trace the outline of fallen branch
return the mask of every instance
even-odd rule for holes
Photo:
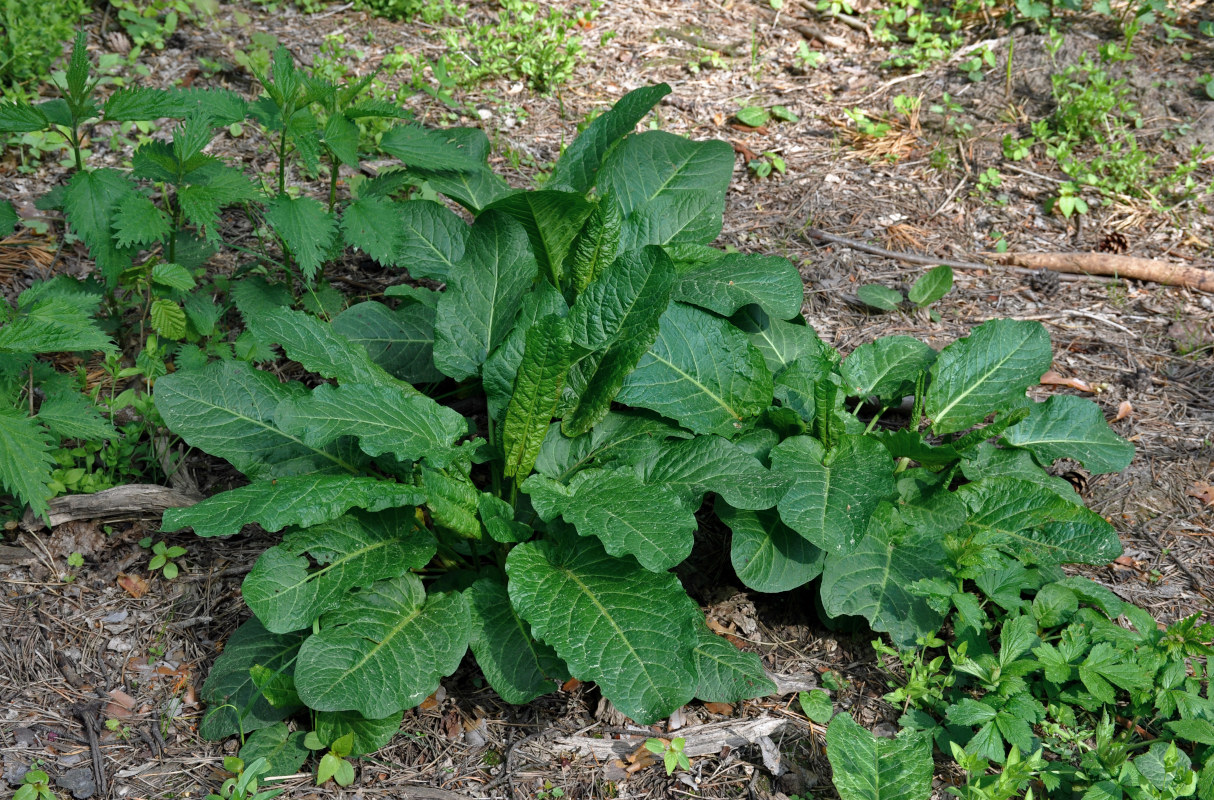
[[[716,52],[733,57],[738,55],[740,49],[747,43],[744,41],[719,43],[710,41],[696,35],[683,33],[673,29],[663,27],[657,29],[655,33],[666,38],[677,40],[695,47]]]
[[[729,720],[685,728],[679,731],[678,735],[686,740],[684,751],[689,757],[716,755],[726,746],[737,748],[758,743],[763,737],[771,737],[790,727],[797,727],[791,719],[766,717],[752,720]],[[571,750],[582,756],[593,755],[597,760],[625,759],[647,736],[639,732],[636,739],[613,740],[579,736],[559,737],[551,741],[550,750]]]
[[[998,263],[1033,269],[1046,269],[1061,273],[1121,277],[1189,288],[1205,292],[1214,292],[1214,271],[1181,265],[1154,259],[1148,259],[1105,253],[989,253],[984,256]]]
[[[201,499],[170,488],[157,485],[129,484],[87,495],[70,495],[54,498],[49,501],[49,521],[51,527],[78,520],[93,520],[101,522],[114,522],[158,518],[166,509],[193,505]],[[41,529],[41,521],[28,513],[21,526],[27,530]]]

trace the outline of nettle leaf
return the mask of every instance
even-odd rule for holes
[[[485,210],[498,210],[512,217],[522,225],[527,234],[540,269],[556,287],[561,285],[564,262],[572,244],[594,207],[581,193],[546,190],[513,193],[492,203]]]
[[[778,473],[768,469],[760,461],[737,445],[717,436],[698,436],[688,440],[670,442],[641,466],[640,476],[645,483],[661,485],[678,492],[687,507],[694,509],[699,507],[706,492],[712,491],[736,508],[757,510],[771,508],[784,496],[793,481],[792,473]]]
[[[924,598],[908,591],[915,581],[948,577],[942,565],[944,554],[937,531],[913,531],[900,520],[892,506],[885,505],[875,515],[866,535],[846,553],[828,553],[823,568],[821,594],[823,604],[829,616],[854,615],[865,617],[874,630],[888,632],[898,646],[913,646],[917,637],[936,631],[944,618]]]
[[[1046,565],[1069,563],[1105,564],[1123,552],[1116,532],[1104,518],[1083,506],[1068,501],[1041,485],[1020,478],[995,476],[975,481],[960,488],[957,493],[969,510],[967,525],[980,542],[992,543],[1024,562]]]
[[[256,522],[268,531],[277,531],[289,525],[310,526],[335,519],[355,507],[373,511],[419,505],[426,501],[426,494],[420,488],[372,477],[331,475],[299,475],[259,482],[218,494],[189,507],[169,509],[163,516],[164,530],[175,530],[190,526],[199,537],[224,536],[238,533],[244,524]]]
[[[312,472],[355,472],[358,466],[334,450],[307,446],[299,437],[285,433],[273,422],[273,412],[284,400],[305,394],[306,390],[298,383],[282,384],[274,376],[255,370],[245,362],[224,360],[209,364],[199,370],[181,371],[164,376],[157,381],[154,397],[157,410],[171,429],[178,432],[188,444],[225,459],[249,478],[255,480]]]
[[[399,711],[378,719],[369,719],[353,711],[336,711],[332,712],[317,712],[315,716],[315,732],[320,741],[331,745],[344,737],[353,735],[348,756],[358,756],[377,751],[388,744],[399,731],[403,717],[403,711]]]
[[[324,261],[331,245],[336,226],[334,218],[321,203],[310,197],[293,198],[285,194],[281,194],[268,201],[265,210],[266,220],[283,240],[307,279],[311,282]]]
[[[471,626],[468,604],[462,593],[441,593],[427,597],[419,577],[410,573],[394,579],[382,581],[354,593],[353,601],[321,617],[321,630],[302,643],[297,662],[297,686],[301,699],[311,708],[321,711],[353,710],[373,720],[419,704],[439,686],[439,680],[455,671],[468,648]]]
[[[763,355],[764,359],[773,375],[777,375],[792,363],[805,358],[827,358],[837,363],[837,353],[820,339],[814,329],[805,324],[803,318],[798,317],[791,321],[774,319],[758,305],[750,305],[743,308],[730,319],[731,323],[747,334],[751,342]]]
[[[131,264],[132,252],[118,245],[111,233],[118,209],[135,194],[135,187],[124,173],[109,168],[90,171],[85,170],[75,173],[69,181],[64,197],[64,211],[71,229],[86,243],[92,256],[109,284],[115,284],[119,274]]]
[[[788,591],[804,585],[822,572],[824,552],[784,524],[774,509],[755,511],[737,510],[719,498],[715,505],[715,514],[732,531],[731,544],[731,562],[738,577],[746,586],[757,591],[772,593]]]
[[[575,473],[589,466],[603,466],[619,463],[631,465],[639,463],[657,453],[668,438],[689,438],[693,436],[670,422],[644,412],[609,412],[603,420],[588,432],[572,438],[567,437],[559,431],[559,425],[554,423],[545,440],[536,463],[537,470],[562,482],[568,481]]]
[[[714,633],[702,625],[699,630],[699,639],[693,653],[698,680],[695,696],[706,702],[731,703],[777,693],[777,686],[767,675],[761,660],[757,654],[741,651],[724,637]]]
[[[321,137],[324,144],[337,158],[343,164],[352,168],[357,168],[359,164],[358,150],[359,134],[359,127],[345,113],[337,113],[331,115],[327,121]]]
[[[37,421],[28,417],[21,409],[0,407],[0,482],[6,491],[13,493],[23,502],[28,504],[36,516],[45,518],[48,510],[48,501],[54,495],[48,486],[55,461],[50,455],[52,441],[47,429]]]
[[[695,142],[665,131],[648,131],[627,138],[606,157],[597,182],[602,196],[615,198],[624,218],[620,247],[624,251],[648,244],[662,245],[681,242],[706,243],[714,240],[721,231],[725,195],[734,167],[734,154],[729,144],[718,140]]]
[[[433,365],[433,350],[435,310],[423,303],[408,300],[394,310],[379,302],[369,301],[352,306],[332,319],[331,327],[335,333],[366,349],[372,361],[396,378],[411,384],[432,383],[442,380],[443,376]]]
[[[672,303],[661,318],[657,339],[627,378],[616,399],[625,404],[650,409],[675,420],[695,433],[713,433],[728,437],[737,434],[744,422],[768,408],[773,392],[773,380],[761,354],[752,346],[744,334],[724,320],[680,303]]]
[[[461,380],[477,374],[491,351],[499,345],[514,323],[524,295],[537,278],[537,265],[525,232],[518,222],[501,212],[486,212],[473,224],[462,259],[452,268],[448,281],[448,287],[440,299],[435,324],[434,358],[436,367],[450,377]]]
[[[1001,444],[1027,449],[1043,464],[1050,464],[1060,458],[1075,459],[1094,474],[1118,472],[1129,466],[1134,454],[1134,446],[1118,436],[1110,429],[1098,406],[1089,400],[1069,395],[1054,395],[1042,403],[1031,406],[1028,418],[1009,428],[1000,440]]]
[[[304,637],[303,633],[275,634],[268,632],[256,618],[247,621],[231,635],[214,664],[201,690],[201,698],[209,708],[199,726],[199,736],[214,741],[268,727],[284,719],[296,710],[293,706],[274,707],[263,697],[250,672],[252,667],[257,666],[291,675],[293,662]]]
[[[598,682],[604,694],[624,714],[644,725],[668,715],[693,697],[698,681],[693,655],[704,616],[686,594],[674,573],[651,573],[630,560],[608,556],[596,539],[549,533],[549,539],[518,544],[507,557],[508,591],[512,604],[532,626],[533,636],[553,647],[576,678]]]
[[[931,367],[937,356],[936,351],[926,344],[909,336],[889,336],[858,346],[842,363],[840,369],[846,387],[850,395],[865,398],[874,396],[887,403],[900,402],[904,396],[914,393],[915,382],[920,375]]]
[[[0,353],[36,353],[98,351],[112,353],[117,349],[110,337],[97,325],[90,311],[71,301],[53,296],[38,300],[0,327]]]
[[[23,102],[4,100],[0,102],[0,133],[20,133],[41,131],[50,127],[50,122],[41,110]]]
[[[299,769],[310,754],[309,750],[304,744],[306,730],[290,731],[285,723],[280,722],[267,727],[256,730],[247,737],[239,752],[239,756],[246,764],[251,764],[259,758],[264,758],[269,768],[266,774],[273,775],[281,775],[292,774]]]
[[[152,328],[157,334],[168,339],[180,339],[186,337],[187,323],[185,312],[179,304],[166,298],[156,298],[152,303],[149,309],[149,321]]]
[[[779,513],[785,523],[828,554],[846,554],[856,546],[868,527],[869,519],[882,500],[892,500],[896,494],[893,472],[894,465],[887,450],[876,440],[859,435],[843,435],[834,449],[827,453],[818,441],[807,436],[792,437],[781,442],[771,453],[772,471],[778,474],[796,475],[796,479],[787,493],[779,502]]]
[[[180,264],[161,262],[152,267],[151,280],[158,285],[184,292],[192,290],[197,283],[190,271]]]
[[[242,595],[250,608],[271,632],[283,633],[308,627],[322,614],[338,606],[350,589],[368,586],[378,580],[398,577],[407,571],[425,566],[436,553],[436,543],[431,534],[419,528],[411,508],[384,511],[377,514],[361,513],[348,514],[308,528],[287,533],[280,544],[265,551],[242,583]],[[320,568],[311,570],[304,553],[311,555]]]
[[[531,472],[553,417],[571,361],[572,345],[568,328],[559,316],[546,316],[527,330],[524,350],[502,428],[502,439],[505,458],[503,475],[520,481]]]
[[[582,228],[570,245],[565,274],[575,294],[579,294],[611,264],[616,257],[623,221],[618,205],[609,200],[600,200],[587,218]]]
[[[596,117],[562,154],[554,168],[548,184],[551,188],[567,188],[575,192],[586,193],[595,184],[600,165],[611,147],[624,136],[631,133],[652,107],[672,90],[665,83],[636,89],[624,96],[609,110]]]
[[[9,236],[15,229],[20,220],[12,203],[6,200],[0,200],[0,238]]]
[[[514,394],[516,378],[522,361],[527,338],[533,326],[548,316],[564,317],[570,312],[559,290],[546,281],[542,281],[524,297],[513,327],[502,342],[487,359],[482,370],[482,387],[486,396],[489,414],[495,420],[500,420]]]
[[[555,689],[569,677],[568,668],[551,647],[535,641],[530,632],[530,627],[519,615],[512,604],[504,580],[495,574],[478,578],[466,591],[472,620],[471,649],[487,681],[506,703],[524,704]]]
[[[101,415],[96,405],[76,390],[51,393],[38,409],[37,420],[48,428],[56,436],[62,438],[100,441],[110,439],[116,435],[110,422]]]
[[[181,209],[187,221],[196,226],[212,242],[218,242],[219,210],[225,206],[257,200],[262,196],[259,189],[237,169],[216,163],[202,170],[197,170],[190,176],[192,183],[179,188],[177,198]]]
[[[931,381],[926,395],[925,412],[931,421],[933,431],[938,434],[958,432],[983,421],[989,414],[1024,402],[1025,391],[1048,370],[1053,359],[1049,337],[1039,322],[1000,319],[987,322],[975,327],[970,335],[942,349],[931,370]]]
[[[931,737],[921,732],[905,732],[893,739],[878,738],[854,721],[850,714],[840,713],[831,720],[826,733],[827,755],[832,768],[832,780],[841,800],[923,800],[931,795],[933,768]]]
[[[134,245],[145,246],[162,240],[171,230],[171,222],[167,214],[153,203],[151,199],[139,193],[135,193],[119,206],[114,216],[113,225],[116,235],[116,243],[119,248],[126,248]]]
[[[274,418],[284,432],[297,436],[309,447],[322,447],[342,437],[358,437],[360,449],[373,457],[389,452],[399,461],[416,461],[425,458],[440,469],[463,455],[454,445],[457,440],[468,432],[468,423],[459,413],[421,394],[407,395],[394,387],[353,383],[336,386],[321,384],[309,394],[286,399],[274,412]]]
[[[400,218],[396,205],[389,200],[373,196],[357,198],[348,205],[342,215],[341,228],[344,240],[348,245],[362,250],[379,264],[384,265],[395,264],[400,246]]]
[[[446,281],[456,263],[462,258],[471,228],[452,211],[438,203],[426,200],[413,200],[396,205],[401,219],[396,264],[407,269],[412,277]]]
[[[785,257],[753,254],[730,253],[706,264],[680,270],[674,293],[675,300],[701,307],[724,316],[730,316],[747,305],[755,304],[776,319],[787,320],[799,315],[803,300],[804,286],[797,268]]]

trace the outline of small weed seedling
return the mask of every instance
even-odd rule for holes
[[[331,779],[340,787],[350,786],[355,778],[354,766],[346,759],[352,752],[354,745],[354,734],[350,733],[340,737],[328,744],[324,742],[316,731],[309,731],[304,739],[304,746],[311,750],[329,750],[321,758],[318,768],[315,783],[319,787]]]
[[[823,726],[833,717],[833,704],[827,691],[820,689],[800,692],[798,696],[799,703],[804,714],[812,721]]]
[[[138,543],[143,547],[151,547],[153,555],[148,564],[148,569],[153,573],[160,569],[164,578],[168,580],[176,579],[180,570],[174,560],[183,556],[187,553],[186,548],[179,546],[169,547],[163,540],[152,544],[151,537],[146,537]]]
[[[13,800],[57,800],[56,796],[50,787],[50,779],[45,771],[38,769],[31,769],[23,776],[22,783],[13,796]]]
[[[759,158],[748,161],[747,166],[758,180],[772,175],[773,171],[782,175],[786,173],[786,164],[782,156],[773,151],[764,151]]]
[[[676,737],[670,740],[658,738],[650,738],[646,740],[645,747],[650,752],[663,757],[664,765],[668,775],[672,775],[676,768],[690,770],[690,762],[684,751],[686,740],[682,737]]]
[[[906,300],[918,308],[926,308],[946,295],[953,285],[953,273],[951,267],[943,265],[934,268],[918,278],[907,293]],[[876,284],[869,284],[859,287],[856,293],[860,300],[871,307],[885,311],[896,311],[903,304],[903,296],[901,292]],[[940,321],[939,313],[931,309],[930,314],[933,321]]]
[[[235,757],[225,757],[223,761],[224,769],[235,774],[235,777],[225,780],[218,793],[209,793],[204,800],[269,800],[282,794],[283,790],[257,791],[259,777],[270,770],[270,765],[263,756],[254,760],[246,767],[242,759]]]

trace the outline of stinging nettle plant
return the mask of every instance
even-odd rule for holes
[[[222,360],[179,370],[157,381],[154,400],[166,423],[192,446],[229,460],[251,483],[164,516],[167,531],[190,526],[201,536],[228,536],[250,522],[284,534],[247,575],[242,592],[255,616],[233,635],[203,688],[210,707],[200,730],[209,739],[248,733],[243,759],[275,754],[275,769],[295,770],[309,750],[282,721],[300,710],[311,710],[311,744],[355,755],[375,750],[395,734],[403,711],[426,699],[471,650],[489,683],[506,701],[524,704],[571,676],[594,682],[625,715],[648,724],[695,698],[729,703],[775,691],[759,660],[712,633],[675,572],[691,553],[700,517],[710,514],[733,532],[730,557],[739,579],[756,592],[786,592],[818,579],[826,614],[861,616],[901,647],[938,630],[944,613],[912,584],[952,578],[951,554],[1046,565],[1107,562],[1121,551],[1112,527],[1042,468],[1065,454],[1097,473],[1124,468],[1134,449],[1111,432],[1094,403],[1066,396],[1035,404],[1024,395],[1052,363],[1049,338],[1039,323],[995,319],[939,352],[907,336],[882,337],[842,359],[801,318],[803,283],[788,259],[714,250],[735,160],[728,144],[633,129],[670,87],[636,89],[599,117],[564,152],[542,191],[513,191],[486,166],[489,143],[479,130],[397,126],[381,146],[404,164],[347,208],[340,224],[358,226],[359,246],[378,260],[447,285],[441,293],[401,283],[388,291],[400,303],[362,302],[325,321],[290,307],[290,294],[260,279],[243,281],[233,292],[250,334],[322,380],[285,382],[242,361]],[[393,188],[423,181],[470,212],[471,225],[438,202],[394,199]],[[916,397],[909,420],[899,408],[905,395]]]

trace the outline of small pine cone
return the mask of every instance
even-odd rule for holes
[[[1058,273],[1044,268],[1034,272],[1030,275],[1028,280],[1029,286],[1033,291],[1046,297],[1049,297],[1056,293],[1060,284],[1060,279]]]
[[[1118,231],[1110,231],[1104,235],[1097,247],[1097,251],[1102,253],[1123,254],[1128,251],[1129,243],[1127,237],[1122,233]]]

